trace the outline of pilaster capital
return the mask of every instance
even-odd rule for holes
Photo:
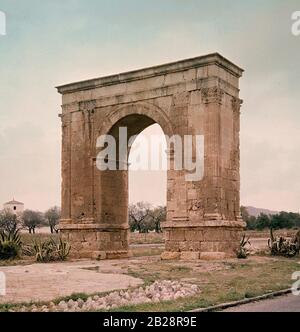
[[[235,112],[239,113],[240,111],[240,109],[243,103],[243,100],[240,99],[236,97],[232,97],[231,102],[232,110]]]
[[[222,103],[225,92],[221,89],[218,87],[210,87],[208,88],[202,88],[201,90],[202,100],[204,104],[216,103],[221,105]]]
[[[82,111],[94,111],[94,110],[96,107],[96,100],[87,100],[85,101],[80,101],[79,104],[79,110]]]

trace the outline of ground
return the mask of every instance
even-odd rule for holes
[[[160,254],[163,250],[162,237],[156,234],[135,234],[132,239],[131,249],[133,253],[133,257],[129,259],[99,261],[83,260],[77,260],[58,263],[36,264],[30,259],[20,261],[1,263],[0,270],[6,274],[8,288],[6,297],[0,297],[0,310],[7,310],[7,304],[26,302],[48,302],[55,299],[69,296],[82,297],[92,294],[100,294],[114,290],[132,288],[149,285],[158,280],[172,280],[197,285],[201,292],[195,296],[159,303],[149,303],[120,308],[117,310],[132,311],[185,311],[256,296],[278,290],[290,288],[292,284],[291,276],[293,272],[300,270],[299,257],[292,259],[272,257],[265,252],[267,240],[263,237],[252,239],[252,255],[246,260],[231,259],[219,261],[161,261]],[[27,243],[33,238],[27,235],[23,237],[23,241]],[[40,237],[47,235],[36,235]]]
[[[224,310],[224,312],[300,312],[300,296],[290,295],[282,296],[278,298],[271,299],[258,302],[255,302],[231,308]]]
[[[56,263],[40,264],[34,264],[22,266],[10,266],[2,267],[1,271],[5,273],[7,281],[7,293],[5,297],[0,297],[0,303],[15,302],[27,302],[50,301],[55,298],[67,296],[73,293],[84,293],[91,294],[111,291],[117,289],[125,289],[143,284],[142,280],[122,273],[122,269],[117,266],[116,262],[108,261],[97,262],[93,261],[79,261],[75,262]]]

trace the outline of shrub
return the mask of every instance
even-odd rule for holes
[[[236,254],[237,258],[242,259],[246,259],[249,255],[250,253],[246,247],[248,243],[250,246],[251,244],[248,237],[246,240],[246,235],[244,234],[241,240],[238,249],[237,247]]]
[[[1,231],[0,234],[0,260],[13,259],[17,258],[19,255],[21,248],[22,244],[20,239],[19,232],[18,230],[9,230],[5,231]]]
[[[294,239],[290,240],[283,237],[274,237],[273,230],[271,227],[270,232],[270,238],[268,241],[268,245],[270,249],[271,253],[271,255],[276,256],[293,257],[299,254],[300,248],[300,232],[297,233]]]
[[[57,253],[59,260],[63,261],[66,260],[70,252],[71,247],[69,243],[65,241],[62,240],[62,238],[59,238],[59,240],[56,246]]]
[[[60,261],[62,261],[67,260],[66,259],[69,254],[71,248],[68,242],[65,241],[60,238],[57,244],[54,239],[51,238],[50,240],[42,241],[35,241],[33,245],[33,252],[36,258],[36,261],[41,262]]]

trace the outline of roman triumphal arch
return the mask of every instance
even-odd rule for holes
[[[158,66],[61,86],[57,89],[62,96],[62,218],[59,225],[62,236],[68,239],[72,247],[71,253],[75,257],[86,257],[99,259],[129,257],[128,234],[128,171],[119,166],[128,161],[116,157],[117,170],[100,170],[97,166],[97,157],[99,150],[97,143],[99,136],[109,134],[115,138],[118,144],[120,127],[128,129],[128,137],[138,134],[151,124],[158,123],[167,136],[201,135],[204,139],[203,157],[204,163],[203,178],[187,181],[186,175],[188,171],[171,167],[174,160],[174,151],[171,147],[168,151],[170,168],[167,172],[167,218],[163,226],[165,234],[165,251],[162,255],[162,259],[209,259],[229,257],[233,255],[245,225],[241,218],[240,211],[239,139],[240,121],[239,79],[244,71],[217,53]],[[196,148],[194,144],[191,150],[194,156]]]

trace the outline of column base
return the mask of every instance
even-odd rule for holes
[[[161,259],[166,260],[180,259],[183,260],[215,260],[236,257],[235,251],[239,246],[243,231],[246,223],[238,221],[220,221],[212,220],[210,221],[204,221],[200,223],[180,223],[170,222],[164,223],[163,227],[165,232],[165,252],[162,252]]]
[[[93,224],[62,224],[59,226],[61,237],[65,240],[69,242],[71,246],[70,254],[70,258],[80,259],[81,258],[86,258],[99,260],[106,259],[116,259],[127,258],[131,256],[131,253],[129,249],[129,240],[128,227],[123,227],[111,225]]]

